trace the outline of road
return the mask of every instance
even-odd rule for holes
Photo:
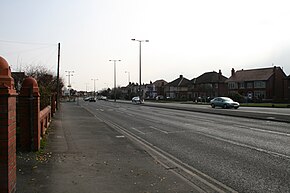
[[[195,172],[193,176],[186,176],[189,180],[195,175],[200,176],[204,179],[213,184],[220,184],[227,188],[228,187],[227,191],[248,192],[290,192],[290,124],[288,123],[261,120],[214,114],[194,112],[161,108],[123,103],[116,103],[103,101],[99,101],[92,103],[80,101],[80,105],[87,109],[97,117],[130,133],[145,143],[158,150],[160,153],[177,162],[179,166]]]

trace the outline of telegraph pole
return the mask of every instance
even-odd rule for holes
[[[58,53],[57,68],[57,94],[56,101],[57,99],[56,106],[57,111],[59,108],[60,92],[59,83],[59,78],[60,62],[60,43],[58,43]]]

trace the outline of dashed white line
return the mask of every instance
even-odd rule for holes
[[[132,129],[144,135],[145,135],[145,133],[133,127],[130,128]]]
[[[157,128],[152,126],[150,126],[150,128],[161,132],[167,134],[168,134],[168,132]]]

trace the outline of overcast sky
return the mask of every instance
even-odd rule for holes
[[[4,0],[0,0],[1,11],[0,16],[0,55],[8,61],[14,71],[22,69],[27,65],[42,65],[56,73],[57,55],[57,43],[61,43],[61,75],[65,80],[67,85],[68,80],[65,71],[74,71],[71,82],[73,88],[79,90],[93,90],[93,79],[97,79],[96,84],[97,89],[113,86],[114,78],[113,74],[114,70],[112,59],[119,59],[123,61],[117,63],[117,85],[124,86],[128,84],[128,74],[124,73],[129,70],[131,82],[139,82],[139,43],[131,41],[132,38],[150,41],[142,44],[142,82],[147,83],[160,79],[170,82],[182,75],[189,79],[197,77],[205,72],[222,70],[223,75],[229,78],[232,67],[237,70],[270,67],[274,64],[283,68],[286,74],[290,75],[290,0],[284,0],[126,0]]]

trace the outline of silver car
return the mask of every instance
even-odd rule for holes
[[[227,97],[217,97],[213,99],[210,102],[211,107],[214,108],[217,106],[219,107],[226,108],[233,108],[238,109],[240,105],[239,103],[234,101],[231,99]]]
[[[142,99],[141,100],[139,96],[137,96],[132,98],[132,103],[136,104],[140,104],[144,102]]]

